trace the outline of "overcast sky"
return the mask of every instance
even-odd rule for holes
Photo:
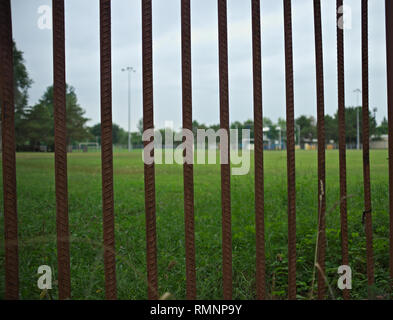
[[[66,55],[67,83],[75,87],[80,105],[85,109],[91,125],[100,121],[99,52],[99,0],[66,0]],[[165,121],[173,121],[178,129],[181,124],[181,37],[180,0],[153,0],[154,84],[154,106],[156,127],[163,127]],[[132,131],[136,130],[138,121],[142,116],[141,6],[141,0],[112,0],[112,49],[113,89],[113,121],[127,129],[127,76],[121,69],[129,65],[138,71],[132,76]],[[191,0],[192,20],[193,116],[195,120],[208,124],[219,123],[217,5],[217,0]],[[252,80],[251,0],[228,0],[229,73],[230,105],[230,121],[244,121],[253,117]],[[29,73],[34,82],[30,91],[29,105],[34,105],[42,95],[46,87],[52,85],[52,30],[38,28],[39,13],[38,8],[43,5],[51,5],[51,0],[12,0],[13,30],[14,38],[19,49],[23,51]],[[276,120],[280,117],[285,118],[284,30],[282,1],[272,0],[261,0],[263,80],[263,102],[264,116]],[[316,116],[315,61],[313,16],[313,0],[292,0],[295,91],[295,116],[303,114]],[[387,115],[386,104],[386,57],[384,0],[370,0],[369,10],[370,64],[370,108],[378,108],[377,117],[379,121]],[[334,114],[337,108],[335,0],[322,0],[323,32],[324,48],[326,113]],[[352,29],[345,30],[346,86],[346,106],[356,105],[356,97],[352,90],[361,87],[361,47],[360,0],[344,0],[352,11]]]

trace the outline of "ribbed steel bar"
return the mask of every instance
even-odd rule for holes
[[[390,220],[390,267],[391,287],[393,290],[393,1],[389,0],[385,0],[386,22],[386,36],[387,58],[387,74],[388,106],[388,115],[389,137],[389,186]]]
[[[100,43],[101,65],[101,120],[102,150],[101,154],[102,162],[102,186],[103,208],[103,230],[104,252],[105,278],[105,285],[106,299],[113,300],[117,298],[116,281],[115,241],[114,204],[113,177],[113,157],[112,134],[112,84],[111,61],[111,0],[100,0]]]
[[[320,0],[314,0],[314,16],[316,69],[317,106],[317,125],[318,147],[318,181],[317,185],[318,189],[318,246],[317,263],[319,264],[318,273],[318,299],[323,300],[325,297],[325,265],[326,243],[325,223],[326,205],[326,189],[325,185],[326,181],[325,154],[325,137],[324,114],[324,82],[322,33],[321,10],[321,5]]]
[[[196,274],[195,251],[195,239],[194,216],[194,190],[193,163],[189,163],[185,162],[183,167],[184,185],[184,207],[185,215],[186,269],[187,295],[187,299],[192,300],[196,299]],[[182,0],[181,5],[182,27],[182,92],[183,114],[183,128],[192,132],[192,79],[191,56],[191,23],[190,0]],[[193,150],[193,146],[192,147],[184,151]],[[191,156],[193,160],[193,153]]]
[[[363,166],[364,188],[364,203],[365,209],[364,213],[365,217],[366,247],[367,261],[367,273],[369,289],[372,287],[374,283],[374,273],[373,250],[372,218],[371,194],[370,177],[369,139],[370,135],[369,114],[369,82],[368,59],[368,0],[362,0],[361,4],[362,16],[362,89],[363,101],[362,112],[363,154]],[[369,296],[372,292],[369,290]]]
[[[155,168],[154,163],[150,164],[144,163],[145,202],[146,219],[147,265],[148,291],[148,297],[151,301],[158,299],[157,253],[156,236],[156,210],[155,187]],[[142,32],[143,80],[143,123],[144,131],[154,129],[153,98],[153,58],[152,35],[152,0],[142,0]],[[145,147],[150,143],[146,140],[144,143]]]
[[[252,10],[253,55],[253,73],[254,107],[254,133],[255,155],[254,159],[255,167],[255,208],[256,230],[256,283],[257,299],[263,300],[266,296],[266,274],[265,249],[264,204],[264,170],[263,147],[263,120],[262,97],[262,82],[261,51],[261,43],[260,0],[251,0]]]
[[[231,205],[230,182],[230,153],[228,147],[226,151],[221,148],[221,160],[226,157],[229,163],[221,163],[221,194],[222,216],[222,247],[223,281],[223,295],[225,300],[232,300],[232,250],[231,227]],[[228,82],[228,54],[227,31],[227,0],[218,0],[218,24],[219,46],[219,72],[220,94],[220,128],[226,130],[229,137],[229,105]]]
[[[342,265],[349,265],[348,240],[347,204],[347,188],[346,165],[346,141],[345,118],[345,85],[344,52],[344,33],[342,16],[343,0],[336,0],[337,18],[337,63],[338,85],[338,103],[339,147],[340,195],[340,207],[341,229]],[[343,298],[347,301],[350,297],[350,292],[346,288],[343,292]]]
[[[10,0],[2,0],[0,3],[0,97],[2,128],[2,159],[3,181],[4,220],[5,250],[5,299],[11,300],[15,300],[19,298],[19,280],[18,257],[18,228],[17,205],[16,180],[15,147],[14,108],[14,89],[13,85],[14,81],[13,66],[12,29],[11,7]]]
[[[293,66],[292,28],[291,0],[283,0],[284,8],[285,42],[285,62],[286,84],[286,108],[287,130],[287,178],[288,182],[287,186],[288,192],[288,298],[292,300],[296,299],[296,191],[295,168],[295,142],[294,138],[295,134],[294,125],[295,125],[294,116],[294,89]]]
[[[71,298],[70,252],[69,245],[69,228],[68,205],[67,163],[67,141],[66,118],[66,83],[65,60],[65,41],[64,0],[53,0],[53,65],[54,87],[54,106],[55,150],[55,175],[56,197],[56,215],[57,237],[58,271],[59,299],[67,299]]]

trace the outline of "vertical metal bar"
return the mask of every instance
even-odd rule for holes
[[[225,300],[232,300],[232,250],[231,227],[231,206],[230,183],[230,160],[229,143],[226,151],[221,148],[221,188],[222,222],[222,240],[223,286],[223,295]],[[219,52],[219,66],[220,100],[220,128],[225,130],[229,138],[229,105],[228,82],[228,55],[227,32],[227,0],[218,0],[218,20]],[[223,163],[223,158],[228,159],[228,163]]]
[[[261,55],[261,34],[260,11],[260,0],[252,0],[252,21],[253,43],[253,69],[254,103],[254,129],[255,151],[255,208],[256,230],[256,276],[257,298],[261,300],[265,299],[266,293],[266,282],[265,249],[264,204],[264,170],[263,147],[263,120],[262,97],[262,78]]]
[[[4,0],[0,2],[0,97],[2,125],[2,158],[3,180],[4,218],[5,250],[5,299],[14,300],[19,299],[18,241],[17,195],[16,190],[15,139],[14,116],[14,89],[13,85],[14,81],[13,68],[12,27],[11,9],[10,0]]]
[[[390,215],[390,268],[391,286],[393,289],[393,2],[390,0],[385,0],[386,22],[386,36],[387,58],[387,78],[388,86],[387,84],[388,94],[388,114],[389,136],[389,183]]]
[[[362,109],[363,149],[363,165],[364,187],[364,201],[365,209],[364,213],[365,217],[366,246],[367,260],[367,273],[369,289],[369,297],[371,294],[371,290],[370,290],[374,283],[374,273],[373,250],[372,219],[371,195],[370,178],[369,140],[370,135],[369,120],[369,83],[368,60],[368,0],[362,0],[361,6],[362,8],[362,84],[363,104]]]
[[[325,297],[325,259],[326,243],[325,224],[326,202],[326,189],[325,184],[326,180],[325,161],[325,137],[324,114],[324,84],[323,61],[322,29],[321,14],[321,7],[320,0],[314,0],[315,51],[316,59],[316,76],[317,98],[317,125],[318,147],[318,213],[318,249],[317,262],[319,266],[318,271],[318,299],[323,300]]]
[[[102,162],[102,186],[103,208],[103,230],[104,252],[105,278],[105,283],[106,299],[113,300],[117,298],[116,283],[115,239],[113,180],[113,157],[112,134],[112,85],[111,62],[111,0],[100,0],[100,44],[101,66],[101,120],[102,150],[101,154]]]
[[[67,172],[67,141],[66,118],[66,83],[65,60],[65,37],[64,14],[64,0],[53,0],[53,64],[54,86],[54,105],[55,137],[55,174],[56,196],[56,214],[57,240],[59,299],[67,299],[71,298],[70,258],[69,239],[68,195]]]
[[[346,142],[345,119],[345,91],[344,46],[344,25],[340,25],[340,21],[342,21],[343,0],[337,0],[336,5],[337,15],[336,19],[337,23],[337,53],[338,87],[338,103],[339,147],[340,187],[340,206],[341,228],[342,261],[343,265],[349,265],[348,240],[347,206],[347,188],[346,165]],[[350,293],[348,289],[343,290],[343,296],[345,300],[350,299]]]
[[[147,260],[148,294],[148,299],[153,300],[158,299],[158,287],[157,264],[156,231],[156,210],[155,187],[155,168],[154,163],[144,165],[145,199],[146,221]],[[143,123],[144,131],[154,129],[153,98],[153,59],[152,36],[152,0],[142,0],[142,36],[143,42],[142,46],[143,66]],[[151,142],[145,141],[144,143],[145,147]]]
[[[294,127],[295,123],[294,118],[294,91],[293,68],[292,28],[291,0],[283,0],[284,8],[285,40],[285,55],[286,91],[286,107],[287,129],[287,154],[288,206],[288,265],[288,298],[292,300],[296,299],[296,192],[295,169],[295,142],[294,138],[295,132]]]
[[[196,299],[196,274],[195,251],[194,207],[194,191],[193,168],[193,164],[185,162],[183,167],[184,183],[184,200],[185,222],[186,260],[187,299],[192,300]],[[183,119],[183,128],[192,132],[192,80],[191,57],[191,23],[190,0],[181,0],[182,29],[182,85]],[[193,146],[185,151],[193,150]],[[193,155],[190,156],[193,160]]]

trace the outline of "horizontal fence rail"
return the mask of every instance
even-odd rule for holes
[[[10,0],[1,0],[0,5],[0,91],[5,248],[5,299],[19,299],[19,288],[18,233],[14,109],[14,100],[12,48],[12,25]],[[70,238],[68,207],[67,163],[65,33],[64,0],[53,0],[53,58],[56,212],[58,273],[59,299],[71,299]],[[115,232],[115,214],[113,168],[112,123],[112,89],[111,0],[98,0],[100,12],[100,76],[102,148],[101,152],[102,178],[103,250],[105,276],[105,293],[108,300],[117,299]],[[266,299],[265,215],[263,135],[261,7],[261,0],[251,0],[253,73],[253,105],[255,132],[255,175],[254,180],[256,241],[255,267],[255,295],[258,300]],[[323,43],[321,0],[313,0],[314,17],[318,152],[318,179],[315,183],[318,196],[318,211],[313,214],[318,227],[313,273],[317,273],[318,299],[326,299],[326,194],[325,113]],[[283,0],[285,64],[285,81],[287,137],[288,286],[288,299],[293,300],[297,299],[296,272],[296,208],[295,119],[293,45],[292,30],[292,0]],[[365,226],[366,258],[369,297],[373,298],[372,288],[375,284],[374,269],[370,167],[369,82],[368,0],[361,0],[362,85],[364,210],[363,217]],[[344,30],[340,22],[344,0],[336,0],[337,20],[337,58],[339,162],[341,246],[342,265],[350,265],[349,255],[345,113],[344,48]],[[144,162],[144,186],[146,242],[147,295],[150,300],[160,299],[158,279],[156,209],[155,164]],[[229,161],[221,164],[222,254],[222,296],[226,301],[233,298],[231,194],[231,172],[229,147],[225,148],[220,145],[220,157]],[[183,164],[184,216],[186,281],[186,295],[189,300],[197,299],[197,270],[195,237],[194,168],[192,163]],[[141,0],[142,33],[143,95],[143,128],[144,132],[154,130],[153,75],[153,41],[152,0]],[[393,1],[386,0],[387,87],[389,139],[389,153],[390,281],[393,290]],[[184,132],[192,129],[193,120],[191,50],[191,0],[180,0],[181,4],[182,119]],[[227,0],[217,0],[220,118],[220,128],[229,131],[228,36]],[[350,299],[349,290],[343,290],[343,299]],[[149,140],[144,138],[144,147],[150,145],[154,137]],[[154,147],[148,155],[144,149],[144,156],[154,156]],[[313,299],[314,278],[309,298]],[[185,151],[184,156],[189,159],[194,157]]]

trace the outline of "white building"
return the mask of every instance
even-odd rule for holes
[[[376,137],[375,136],[371,137],[370,142],[370,149],[388,149],[388,135],[382,135],[379,140],[374,140],[372,139]]]

